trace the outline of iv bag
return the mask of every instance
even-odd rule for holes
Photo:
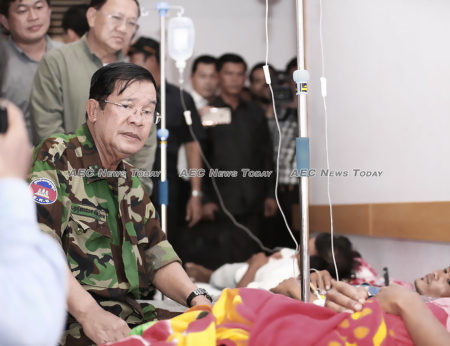
[[[195,37],[195,33],[193,23],[190,18],[178,16],[170,19],[168,26],[168,48],[169,54],[171,58],[178,62],[184,62],[192,56],[193,52]]]

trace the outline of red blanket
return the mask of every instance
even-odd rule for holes
[[[183,314],[170,320],[157,322],[143,332],[142,336],[132,336],[114,345],[154,345],[259,345],[325,345],[329,346],[346,345],[413,345],[402,321],[399,317],[383,313],[376,300],[371,300],[365,304],[362,311],[354,314],[344,313],[336,313],[328,309],[311,304],[306,304],[286,297],[261,290],[243,288],[225,290],[213,308],[204,306],[191,308]],[[447,315],[440,307],[432,306],[432,311],[442,323],[446,321]]]

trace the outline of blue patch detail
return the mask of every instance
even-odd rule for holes
[[[159,204],[162,205],[162,204],[167,205],[169,204],[168,191],[168,180],[164,181],[159,181],[158,183],[159,188],[158,192],[159,198]]]
[[[310,155],[309,138],[307,137],[303,137],[299,138],[296,138],[296,157],[297,169],[298,171],[303,170],[310,170]]]

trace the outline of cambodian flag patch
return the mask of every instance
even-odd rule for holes
[[[30,188],[32,189],[33,196],[33,200],[37,203],[46,205],[47,204],[51,204],[55,202],[57,198],[57,191],[56,186],[53,181],[45,178],[34,179],[30,184]]]

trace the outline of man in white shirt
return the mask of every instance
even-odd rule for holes
[[[67,270],[62,252],[54,240],[40,231],[37,224],[35,205],[32,200],[29,187],[24,180],[28,173],[31,161],[32,150],[24,123],[22,112],[14,104],[0,99],[0,112],[7,113],[7,131],[0,134],[0,235],[2,240],[0,244],[0,276],[2,280],[0,287],[0,345],[56,345],[64,328],[66,313],[66,280]],[[0,41],[0,61],[5,61],[4,41]],[[0,71],[0,85],[2,80],[2,71]],[[0,70],[6,66],[1,65]]]
[[[216,95],[218,90],[218,82],[217,59],[209,55],[201,55],[194,60],[191,75],[191,95],[194,101],[196,107],[201,117],[209,108],[208,105]],[[177,170],[184,181],[189,181],[189,177],[182,176],[181,172],[185,171],[188,167],[186,155],[186,150],[184,145],[181,145],[179,149],[178,156]]]
[[[218,82],[217,59],[208,55],[203,55],[196,58],[193,64],[192,69],[191,77],[192,93],[191,93],[197,108],[201,116],[206,106],[212,101],[217,94],[218,88]]]

